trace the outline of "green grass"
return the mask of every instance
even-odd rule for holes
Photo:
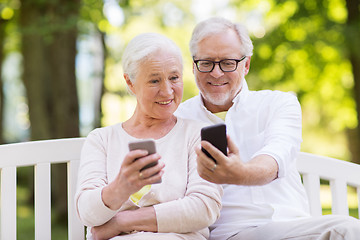
[[[22,239],[33,240],[35,237],[35,230],[34,232],[35,225],[34,216],[34,212],[32,209],[28,208],[25,210],[24,206],[20,208],[18,206],[17,227],[17,239]],[[52,240],[64,240],[68,239],[67,232],[67,226],[65,226],[58,224],[52,224],[51,234]],[[27,212],[25,216],[23,211]]]
[[[27,202],[28,200],[29,190],[26,188],[18,186],[17,191],[17,201],[18,199],[17,206],[17,239],[21,239],[34,240],[35,236],[35,231],[34,208]],[[52,240],[64,240],[68,239],[67,232],[67,226],[64,226],[64,224],[52,224],[51,233]],[[52,223],[56,221],[55,217],[52,216]]]

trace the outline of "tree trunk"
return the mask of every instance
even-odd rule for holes
[[[354,86],[353,95],[356,103],[357,117],[358,121],[357,132],[356,134],[349,134],[351,135],[355,135],[357,139],[349,139],[350,145],[351,145],[350,149],[352,156],[352,162],[359,163],[360,165],[360,154],[358,149],[360,148],[359,144],[360,142],[360,126],[359,128],[360,120],[360,43],[360,31],[359,33],[360,25],[360,0],[346,0],[346,4],[348,13],[348,17],[345,30],[345,35],[347,39],[346,44],[348,48],[349,57],[352,67],[354,82]],[[358,146],[353,146],[356,144]]]
[[[51,0],[47,1],[37,0],[21,0],[21,14],[20,19],[22,30],[23,78],[27,94],[29,109],[29,115],[31,126],[31,138],[35,140],[74,137],[79,137],[79,110],[76,83],[75,65],[77,30],[77,19],[80,6],[80,0]],[[66,207],[67,191],[66,176],[66,164],[57,164],[52,166],[52,201],[58,217],[64,224],[66,221],[67,205]]]
[[[94,68],[95,76],[97,76],[93,78],[94,84],[94,126],[92,127],[97,128],[102,127],[101,120],[103,116],[103,113],[101,101],[103,97],[105,90],[104,83],[106,67],[106,60],[108,56],[108,53],[105,41],[105,33],[99,31],[95,34],[101,44],[99,44],[99,48],[96,53],[97,58],[98,56],[97,64],[95,64]],[[99,57],[102,56],[101,58]]]
[[[4,92],[2,74],[2,67],[4,56],[4,47],[5,31],[6,21],[2,19],[0,19],[0,144],[4,143],[3,128],[4,118],[3,120],[4,114]]]

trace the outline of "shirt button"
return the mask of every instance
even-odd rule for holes
[[[151,197],[155,197],[156,193],[155,195],[155,192],[152,192],[150,193]]]

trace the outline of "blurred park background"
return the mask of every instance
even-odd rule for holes
[[[191,32],[197,22],[212,16],[222,16],[234,21],[242,22],[248,29],[254,44],[254,52],[247,81],[251,90],[268,89],[290,91],[297,95],[302,106],[303,116],[303,142],[301,150],[360,163],[360,129],[358,125],[360,113],[360,0],[174,0],[170,1],[158,0],[0,0],[0,144],[34,140],[86,136],[92,129],[113,124],[131,117],[136,101],[126,90],[121,64],[122,52],[128,41],[138,34],[145,32],[156,32],[164,34],[176,42],[182,50],[184,61],[184,100],[198,94],[192,72],[192,60],[188,48]],[[18,196],[20,200],[18,209],[19,239],[31,239],[33,222],[32,211],[28,206],[34,200],[27,190],[32,187],[32,169],[23,168],[19,180]],[[53,166],[53,182],[54,222],[60,223],[53,229],[54,239],[67,239],[61,226],[67,223],[62,211],[67,207],[56,203],[60,199],[67,199],[63,184],[57,184],[66,177],[65,166]]]

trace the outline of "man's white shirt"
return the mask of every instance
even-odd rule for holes
[[[224,195],[222,201],[223,205],[220,218],[211,227],[211,240],[224,240],[245,228],[261,225],[270,221],[279,221],[310,216],[306,194],[302,184],[300,176],[296,168],[296,157],[299,151],[302,140],[302,127],[301,108],[296,96],[290,93],[266,90],[258,91],[249,91],[245,79],[240,93],[233,99],[233,105],[226,114],[225,123],[227,127],[227,133],[236,144],[239,149],[241,160],[245,162],[260,154],[266,154],[272,156],[277,162],[279,167],[278,178],[268,184],[261,186],[250,186],[224,185]],[[200,95],[198,95],[182,103],[175,113],[176,116],[198,120],[211,124],[225,122],[206,109]]]

